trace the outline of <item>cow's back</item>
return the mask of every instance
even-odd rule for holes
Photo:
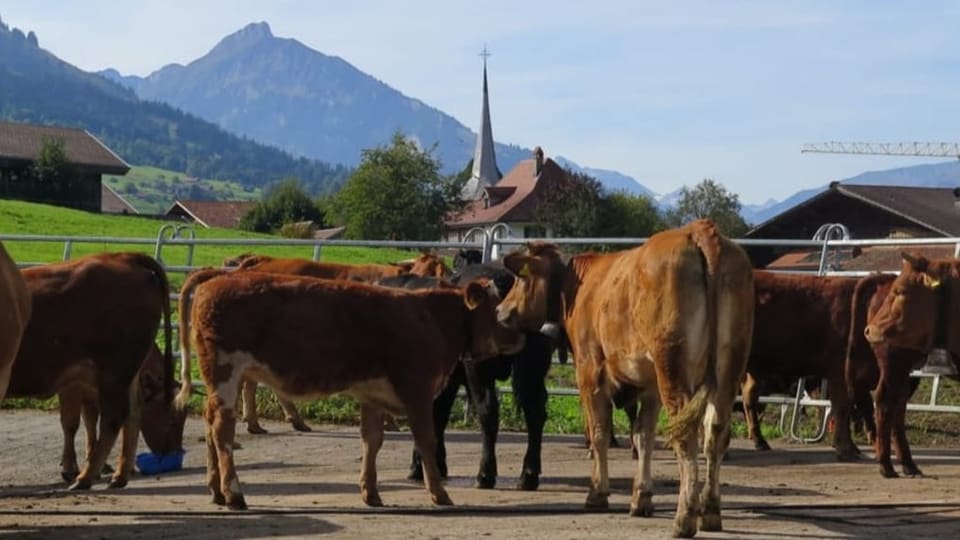
[[[29,292],[21,273],[1,242],[0,244],[0,306],[4,306],[0,313],[0,399],[4,398],[9,380],[11,365],[14,361],[19,348],[22,336],[30,318],[32,305]]]

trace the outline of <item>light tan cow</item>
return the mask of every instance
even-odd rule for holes
[[[1,242],[0,244],[0,307],[0,373],[0,400],[4,397],[9,384],[13,363],[20,345],[23,334],[30,317],[32,308],[31,297],[23,277]]]
[[[631,499],[630,515],[649,516],[653,513],[651,463],[657,417],[662,403],[669,413],[671,442],[677,456],[682,481],[673,534],[683,537],[693,537],[698,529],[721,530],[719,468],[727,444],[731,409],[750,352],[754,307],[754,287],[750,260],[741,248],[719,234],[711,221],[699,220],[683,227],[655,234],[641,247],[611,254],[574,256],[565,266],[555,245],[530,244],[528,253],[510,253],[503,262],[519,279],[498,309],[498,319],[508,327],[557,333],[562,324],[573,350],[581,399],[591,428],[594,464],[587,506],[606,508],[610,489],[607,462],[612,401],[637,399],[642,405],[632,433],[640,456]],[[702,494],[696,493],[699,424],[705,426],[704,444],[708,472]]]

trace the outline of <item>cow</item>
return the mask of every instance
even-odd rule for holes
[[[864,415],[868,433],[876,434],[871,438],[882,477],[893,478],[898,476],[892,465],[890,454],[892,437],[904,474],[911,476],[920,475],[921,471],[913,461],[906,435],[905,417],[907,404],[919,381],[910,377],[910,372],[923,364],[926,355],[919,350],[891,346],[885,342],[870,343],[864,333],[867,320],[876,313],[892,288],[896,276],[889,274],[874,274],[864,278],[858,283],[854,293],[852,318],[846,363],[846,372],[848,392],[859,407],[871,409],[875,417]]]
[[[640,455],[631,498],[630,515],[649,516],[653,513],[651,465],[655,426],[662,402],[670,416],[669,436],[680,466],[680,492],[673,530],[675,536],[692,537],[700,530],[721,530],[719,468],[728,440],[729,421],[734,398],[749,356],[754,312],[754,288],[751,261],[742,248],[721,235],[710,220],[697,220],[687,225],[653,234],[641,247],[615,253],[576,255],[565,266],[554,244],[530,244],[527,253],[510,253],[503,264],[518,276],[518,282],[498,307],[498,318],[506,327],[541,331],[555,335],[563,329],[571,345],[581,399],[591,426],[594,466],[586,507],[607,508],[610,489],[607,464],[611,403],[638,399],[641,407],[632,433]],[[702,494],[696,493],[698,433],[703,424],[707,472]]]
[[[135,458],[137,439],[141,433],[148,448],[157,455],[165,455],[181,450],[186,411],[176,410],[170,401],[164,399],[164,395],[170,395],[178,385],[164,376],[163,352],[154,344],[150,349],[138,373],[137,395],[133,402],[132,415],[138,415],[140,422],[140,433],[132,432],[125,425],[121,429],[121,447],[126,459],[132,462]],[[74,482],[79,472],[75,447],[75,436],[82,418],[85,427],[86,455],[91,456],[96,444],[99,412],[96,386],[77,382],[60,390],[58,394],[59,410],[64,439],[64,444],[61,462],[61,476],[68,484]],[[163,384],[171,385],[171,389],[165,393]]]
[[[801,377],[814,376],[826,379],[833,414],[836,419],[833,444],[839,460],[854,460],[859,452],[850,435],[850,403],[845,376],[845,362],[851,322],[851,303],[858,278],[787,274],[754,270],[755,298],[755,323],[746,378],[741,391],[748,433],[758,450],[770,449],[759,428],[758,408],[759,388],[756,381],[796,381]]]
[[[366,264],[360,265],[341,263],[321,262],[292,258],[278,258],[247,253],[233,257],[225,258],[222,266],[263,272],[300,275],[331,279],[343,279],[367,282],[371,282],[384,277],[395,277],[403,275],[431,276],[442,278],[450,275],[451,271],[441,258],[432,253],[423,253],[411,261],[386,264]],[[256,394],[257,384],[250,381],[243,384],[241,393],[243,418],[247,425],[247,431],[252,434],[264,434],[268,431],[259,425],[256,407]],[[294,404],[288,400],[278,398],[278,402],[284,413],[285,419],[296,431],[307,432],[311,431]]]
[[[895,477],[896,473],[889,462],[889,430],[893,431],[898,455],[906,475],[920,475],[920,470],[912,460],[907,439],[902,428],[909,394],[906,378],[912,368],[920,367],[928,352],[934,349],[945,350],[954,364],[960,368],[960,335],[955,330],[955,319],[960,313],[960,261],[953,259],[932,260],[904,252],[901,272],[890,284],[888,293],[870,306],[864,336],[874,351],[885,349],[889,357],[886,362],[879,362],[879,380],[874,393],[877,415],[877,454],[883,477]]]
[[[528,443],[517,487],[522,490],[537,490],[542,469],[541,458],[542,435],[547,416],[547,396],[545,377],[550,366],[553,343],[549,338],[538,333],[527,333],[524,350],[512,355],[504,355],[479,363],[463,363],[456,367],[443,390],[434,401],[434,415],[438,465],[442,478],[447,476],[446,454],[443,436],[460,386],[465,386],[476,409],[482,436],[482,452],[475,485],[482,490],[496,487],[498,472],[495,447],[499,428],[499,399],[496,382],[510,377],[517,406],[523,413],[527,428]],[[440,288],[463,286],[476,279],[492,279],[502,295],[513,286],[514,278],[511,272],[497,264],[463,266],[447,281],[434,278],[406,275],[378,280],[375,284],[409,289]],[[414,448],[408,479],[424,480],[420,453]]]
[[[182,287],[179,307],[182,359],[182,384],[176,403],[184,404],[191,394],[190,363],[190,339],[196,342],[198,366],[208,392],[204,411],[208,457],[207,483],[216,504],[239,510],[247,507],[232,459],[238,387],[245,376],[267,384],[285,398],[308,398],[346,392],[361,401],[362,466],[360,480],[361,498],[367,505],[380,507],[375,460],[383,439],[383,412],[407,416],[415,442],[423,457],[426,487],[436,505],[450,505],[451,499],[441,485],[434,450],[432,403],[450,373],[464,354],[473,362],[523,348],[523,335],[498,326],[495,309],[499,298],[487,281],[472,282],[460,290],[403,291],[356,282],[254,272],[225,273],[221,270],[206,270],[189,276]]]
[[[0,242],[0,304],[4,308],[0,312],[0,401],[4,398],[9,384],[14,361],[23,335],[31,315],[32,307],[31,297],[22,274],[6,250],[4,245]]]
[[[170,349],[171,335],[169,286],[163,267],[150,256],[139,253],[102,253],[68,261],[24,269],[22,273],[31,295],[33,312],[24,334],[11,375],[7,396],[46,398],[77,385],[96,389],[96,402],[99,413],[99,432],[93,450],[86,455],[85,466],[68,489],[89,489],[98,477],[122,427],[129,429],[134,446],[139,428],[138,414],[130,414],[136,392],[135,383],[138,372],[157,335],[162,319],[165,344],[162,372],[165,381],[173,381],[173,363]],[[118,464],[109,485],[112,489],[125,486],[133,467],[128,450],[118,452]],[[164,384],[162,398],[165,403],[172,402],[173,384]]]

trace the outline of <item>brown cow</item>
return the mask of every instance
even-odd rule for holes
[[[380,279],[409,274],[420,276],[432,276],[441,279],[450,275],[451,271],[441,258],[432,253],[424,253],[411,261],[384,265],[372,264],[359,265],[342,263],[319,262],[292,258],[276,258],[246,253],[223,260],[223,266],[263,272],[299,275],[331,279],[344,279],[372,283]],[[244,381],[241,392],[243,419],[247,424],[247,432],[254,434],[263,434],[268,432],[259,424],[256,406],[256,396],[257,384],[252,381]],[[294,404],[290,401],[278,397],[278,402],[284,413],[285,420],[291,424],[295,430],[305,432],[311,431]]]
[[[135,458],[137,439],[141,433],[146,444],[152,452],[162,456],[182,449],[183,430],[187,412],[176,409],[169,399],[165,399],[163,385],[165,381],[163,355],[157,346],[153,344],[138,373],[137,395],[130,414],[140,417],[140,433],[130,433],[125,424],[121,429],[121,447],[126,459],[132,463]],[[58,394],[60,416],[64,437],[64,444],[61,462],[61,475],[69,484],[74,481],[79,472],[75,447],[75,436],[82,418],[85,427],[86,455],[91,456],[97,440],[97,425],[99,414],[96,385],[77,382],[60,390]],[[169,385],[175,381],[166,381]]]
[[[872,304],[864,336],[875,351],[879,348],[886,347],[891,358],[884,364],[879,364],[880,374],[874,398],[877,408],[877,458],[889,460],[889,438],[885,441],[880,437],[891,428],[880,425],[882,414],[888,414],[894,432],[898,456],[907,475],[921,474],[910,455],[908,442],[900,427],[904,417],[909,393],[906,388],[905,377],[913,367],[920,367],[920,361],[928,351],[935,348],[947,351],[953,363],[960,368],[960,334],[956,330],[956,322],[960,312],[960,262],[956,259],[929,260],[923,257],[902,253],[903,263],[900,275],[890,284],[890,291],[877,306]],[[881,473],[888,477],[896,476],[891,464],[881,461]],[[913,351],[914,355],[898,352],[904,356],[892,358],[895,351],[900,348]]]
[[[861,408],[872,408],[875,401],[874,418],[865,418],[869,430],[876,434],[872,441],[882,477],[892,478],[897,476],[890,459],[891,437],[905,474],[912,476],[922,474],[912,458],[906,433],[905,419],[907,403],[916,386],[916,381],[910,378],[910,372],[923,364],[925,357],[923,351],[895,347],[883,342],[869,343],[864,334],[867,320],[877,312],[892,288],[896,276],[888,274],[877,274],[863,278],[858,284],[854,294],[852,320],[846,367],[849,393]]]
[[[0,245],[0,306],[4,307],[0,311],[0,400],[4,399],[10,379],[12,367],[24,332],[31,315],[31,297],[21,273],[1,242]]]
[[[46,398],[77,384],[96,388],[100,423],[100,430],[93,451],[86,456],[86,464],[69,489],[89,489],[101,471],[123,425],[134,435],[139,429],[137,414],[130,414],[136,391],[134,383],[137,374],[155,339],[162,317],[165,331],[164,376],[172,381],[173,365],[170,350],[169,286],[163,267],[151,257],[138,253],[103,253],[64,262],[30,268],[22,272],[32,297],[33,314],[24,334],[11,377],[8,396]],[[129,452],[119,452],[118,465],[110,484],[112,488],[126,485],[134,464],[127,459]],[[164,398],[168,403],[172,397],[171,385],[165,385]]]
[[[836,424],[833,444],[840,460],[854,459],[859,453],[850,436],[850,404],[845,376],[845,360],[851,320],[851,302],[858,279],[854,278],[774,273],[766,271],[754,271],[755,297],[756,301],[755,322],[750,357],[747,367],[748,377],[742,388],[743,407],[749,434],[757,449],[768,450],[769,446],[760,433],[758,414],[759,389],[754,382],[772,379],[795,381],[801,377],[814,376],[827,379],[828,394]]]
[[[753,278],[750,260],[740,246],[720,235],[711,221],[701,219],[683,227],[657,233],[640,247],[612,254],[575,256],[565,267],[554,245],[529,245],[530,254],[510,253],[503,263],[518,275],[518,281],[498,309],[498,318],[508,326],[557,333],[556,322],[562,323],[573,352],[581,398],[591,425],[594,467],[586,506],[606,508],[609,494],[607,456],[612,402],[635,398],[642,404],[633,434],[640,456],[631,499],[630,515],[649,516],[653,513],[651,463],[655,427],[662,402],[671,417],[670,434],[679,464],[681,483],[673,534],[690,538],[700,529],[721,531],[719,465],[726,447],[732,405],[749,356],[754,310]],[[707,475],[702,494],[697,494],[697,436],[701,422],[705,428],[704,447],[707,459]]]
[[[407,416],[416,443],[423,457],[426,486],[435,504],[452,504],[441,484],[435,454],[432,411],[433,401],[463,353],[479,359],[519,350],[523,344],[523,335],[503,329],[496,322],[496,289],[485,282],[472,282],[462,292],[448,289],[406,291],[341,280],[329,280],[253,272],[236,272],[224,276],[222,269],[197,272],[187,279],[181,292],[180,313],[183,381],[177,403],[184,403],[190,394],[190,338],[196,341],[199,367],[208,391],[204,417],[207,425],[208,483],[214,502],[235,509],[247,508],[233,463],[236,396],[244,375],[267,384],[286,397],[316,397],[343,392],[361,400],[362,470],[360,480],[362,500],[373,507],[382,504],[376,483],[375,459],[383,440],[383,411]]]

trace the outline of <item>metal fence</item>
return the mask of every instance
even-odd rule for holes
[[[32,242],[63,244],[62,260],[70,260],[75,245],[84,243],[104,245],[130,245],[153,249],[153,254],[169,273],[186,273],[200,267],[194,264],[195,250],[208,246],[233,246],[245,248],[289,246],[312,247],[314,261],[320,260],[325,246],[356,246],[404,249],[468,249],[481,251],[483,262],[496,261],[505,252],[523,247],[530,241],[543,240],[562,246],[566,245],[619,246],[625,248],[644,244],[647,238],[560,238],[522,239],[509,237],[509,228],[502,224],[471,229],[464,242],[337,240],[271,238],[267,239],[219,238],[199,238],[191,225],[167,223],[161,226],[155,238],[27,235],[0,234],[0,240],[5,243]],[[840,276],[862,276],[870,273],[865,271],[831,271],[828,266],[831,251],[857,246],[911,246],[954,245],[954,256],[960,255],[960,238],[850,239],[847,229],[841,224],[824,224],[811,240],[761,239],[734,239],[740,245],[820,249],[819,275]],[[778,405],[780,409],[780,429],[787,437],[806,442],[819,441],[825,435],[830,409],[829,399],[813,399],[804,392],[801,379],[796,395],[771,395],[759,397],[761,403]],[[943,413],[960,413],[960,406],[938,404],[938,393],[941,386],[940,376],[913,372],[912,377],[932,377],[932,393],[927,403],[910,403],[907,410]],[[813,406],[823,409],[822,422],[813,437],[801,435],[798,429],[800,408]],[[175,262],[164,256],[164,249],[173,246],[186,247],[185,260]],[[550,388],[548,394],[556,396],[575,396],[579,393],[574,388]],[[22,261],[17,266],[26,267],[49,263],[54,261]],[[510,387],[499,387],[501,393],[511,393]],[[171,293],[171,300],[176,301],[179,294]]]

